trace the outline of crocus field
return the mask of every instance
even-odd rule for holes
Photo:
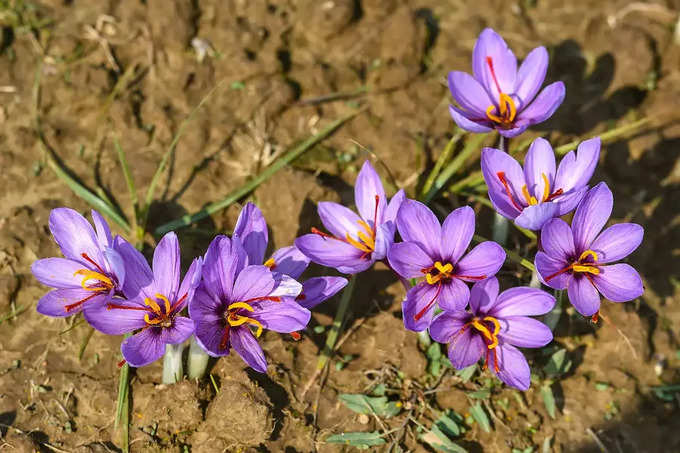
[[[626,2],[333,0],[319,1],[118,0],[114,2],[1,0],[0,161],[0,330],[0,450],[34,452],[410,451],[469,452],[680,452],[680,210],[680,114],[680,5],[676,2]]]

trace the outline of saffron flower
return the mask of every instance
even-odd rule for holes
[[[501,36],[488,27],[480,35],[473,50],[472,61],[473,75],[457,71],[450,72],[448,78],[450,93],[460,107],[450,106],[450,113],[457,125],[463,129],[472,132],[488,132],[495,129],[504,137],[514,137],[522,133],[530,126],[547,120],[564,100],[565,92],[564,84],[560,81],[550,84],[537,94],[545,79],[548,63],[548,53],[544,47],[537,47],[531,51],[518,69],[516,58]]]
[[[438,220],[431,210],[421,203],[413,200],[405,200],[397,215],[397,228],[404,242],[393,244],[388,253],[389,264],[400,276],[406,279],[425,277],[425,279],[409,290],[402,305],[404,326],[409,330],[420,331],[424,330],[430,325],[436,304],[442,309],[453,311],[464,309],[470,297],[470,292],[466,282],[482,281],[495,275],[505,260],[506,254],[502,247],[491,241],[483,242],[474,247],[469,253],[465,253],[472,239],[475,229],[475,215],[471,207],[465,206],[452,211],[441,226]]]
[[[445,310],[434,319],[429,331],[433,340],[448,345],[448,356],[455,369],[462,369],[476,363],[480,358],[484,357],[485,367],[490,369],[500,380],[512,387],[526,391],[530,385],[530,368],[523,354],[518,348],[537,348],[545,346],[553,340],[552,331],[544,324],[530,316],[542,315],[550,311],[555,303],[554,297],[542,290],[528,287],[517,287],[506,290],[499,295],[499,284],[497,278],[493,277],[483,281],[475,283],[471,291],[469,311],[453,311]]]
[[[310,319],[310,311],[293,301],[300,293],[302,286],[292,278],[282,273],[273,272],[263,264],[248,265],[248,257],[239,237],[218,236],[212,241],[204,258],[202,282],[189,306],[189,313],[195,324],[195,336],[199,345],[210,355],[215,357],[228,355],[233,348],[249,366],[259,372],[266,373],[267,363],[257,339],[265,329],[283,333],[295,332],[304,328]]]
[[[602,231],[611,214],[613,203],[613,196],[607,185],[603,182],[590,189],[577,208],[570,226],[561,219],[552,219],[541,229],[541,243],[543,250],[537,253],[535,263],[541,282],[554,289],[567,289],[569,300],[579,313],[585,316],[593,316],[598,313],[600,306],[600,294],[612,302],[626,302],[643,295],[644,289],[640,276],[633,267],[626,263],[610,264],[628,256],[639,246],[643,238],[644,230],[640,225],[629,223],[615,224]]]
[[[248,256],[248,264],[263,264],[271,270],[281,273],[298,280],[310,263],[310,259],[301,252],[294,246],[283,247],[275,251],[270,258],[263,262],[268,243],[268,229],[266,221],[260,209],[255,204],[248,202],[241,211],[234,230],[233,236],[239,238]],[[333,296],[348,284],[348,280],[342,277],[325,276],[311,278],[303,282],[301,293],[294,299],[303,307],[310,309]]]
[[[185,276],[181,280],[180,261],[180,249],[177,237],[173,231],[163,237],[155,249],[151,269],[141,254],[132,253],[127,247],[133,248],[129,243],[122,246],[123,252],[128,259],[125,263],[134,268],[137,278],[126,287],[127,292],[134,295],[127,299],[117,298],[84,311],[84,318],[96,329],[106,334],[116,335],[135,331],[139,331],[121,343],[121,351],[124,358],[131,366],[140,367],[150,364],[163,356],[166,344],[178,344],[184,342],[193,334],[194,324],[192,320],[180,314],[192,299],[201,277],[201,258],[195,258]]]
[[[304,235],[295,240],[296,247],[314,262],[321,265],[335,268],[342,273],[353,274],[361,272],[371,267],[373,263],[384,259],[394,239],[395,227],[394,220],[401,204],[405,197],[404,191],[400,190],[388,203],[380,178],[370,163],[366,160],[357,178],[355,188],[355,201],[359,215],[346,207],[332,202],[319,202],[318,212],[323,224],[330,234],[312,228],[312,234]]]
[[[103,217],[97,211],[91,210],[95,230],[82,215],[70,208],[58,208],[51,211],[49,218],[49,228],[64,257],[56,257],[37,260],[32,266],[31,271],[38,281],[47,286],[55,288],[40,299],[37,305],[37,311],[42,314],[55,317],[63,317],[73,315],[88,307],[104,304],[115,296],[121,295],[126,273],[123,259],[115,249],[109,226]]]
[[[488,187],[488,195],[496,211],[505,217],[514,221],[516,225],[531,230],[539,230],[549,219],[564,215],[574,210],[587,191],[589,181],[598,162],[600,151],[600,139],[597,137],[580,143],[576,152],[571,151],[564,157],[557,168],[553,149],[545,139],[539,138],[533,141],[525,158],[523,170],[517,161],[506,153],[493,148],[486,148],[482,150],[481,165],[483,175]]]

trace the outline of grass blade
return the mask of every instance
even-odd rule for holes
[[[335,345],[343,324],[347,309],[352,296],[356,280],[356,275],[352,275],[348,284],[344,290],[331,328],[327,335],[325,345],[317,362],[317,370],[323,370],[332,356],[334,351]]]
[[[481,171],[474,171],[464,178],[451,185],[448,190],[452,193],[457,193],[466,188],[470,187],[474,187],[481,184],[485,182]]]
[[[309,138],[282,156],[252,180],[248,182],[238,189],[232,192],[224,199],[210,204],[201,210],[193,214],[189,214],[160,226],[155,230],[155,234],[159,236],[173,230],[188,226],[221,210],[226,208],[252,191],[289,163],[333,133],[345,123],[357,115],[361,111],[357,111],[333,122],[323,130],[317,134]]]
[[[114,143],[124,177],[129,191],[135,214],[136,216],[138,212],[138,197],[135,185],[134,180],[130,171],[125,152],[124,152],[119,143],[118,139],[114,136]]]
[[[485,197],[470,193],[466,192],[460,192],[460,195],[468,197],[480,203],[494,211],[495,211],[493,205],[490,200]],[[535,240],[538,238],[534,232],[518,226],[513,222],[512,223],[513,226],[524,235],[531,240]]]
[[[519,254],[504,247],[503,248],[506,253],[507,258],[512,261],[524,267],[534,273],[535,268],[532,262],[520,256]],[[480,242],[488,241],[488,239],[476,234],[472,237],[474,241],[479,243]]]
[[[652,118],[646,117],[641,119],[616,128],[601,134],[598,134],[603,144],[613,141],[628,133],[635,131],[650,122]],[[558,155],[563,155],[576,148],[578,145],[586,139],[580,139],[555,148],[555,153]]]
[[[426,199],[437,177],[440,173],[443,166],[450,158],[454,150],[455,146],[464,134],[463,130],[457,129],[456,132],[449,141],[440,155],[433,169],[430,173],[421,191],[421,199]]]
[[[125,362],[120,370],[118,396],[114,429],[121,428],[122,451],[126,453],[129,452],[129,375],[130,369],[129,364]],[[132,335],[129,333],[124,336],[126,339]]]

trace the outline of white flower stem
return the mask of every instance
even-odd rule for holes
[[[184,348],[184,343],[178,344],[167,344],[163,362],[163,369],[162,384],[173,384],[179,382],[183,376],[183,370],[182,355]]]
[[[197,342],[195,337],[193,335],[191,338],[187,367],[187,372],[189,379],[199,379],[204,376],[208,365],[209,357]]]

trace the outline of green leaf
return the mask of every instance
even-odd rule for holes
[[[541,387],[540,391],[544,404],[549,415],[552,419],[556,419],[556,405],[554,395],[550,385],[546,384]]]
[[[326,438],[325,441],[329,443],[337,443],[344,444],[356,447],[360,449],[368,449],[369,447],[382,445],[386,443],[379,432],[351,432],[332,435]]]
[[[431,196],[429,193],[444,164],[449,160],[454,150],[455,146],[465,132],[457,127],[456,132],[449,141],[437,160],[433,169],[430,173],[421,191],[421,199],[426,199]]]
[[[568,372],[572,365],[572,360],[568,357],[566,349],[562,348],[552,354],[548,362],[543,369],[546,374],[550,377],[554,377],[562,375]]]
[[[438,451],[441,451],[447,453],[467,453],[467,451],[449,439],[447,435],[434,424],[430,430],[420,436],[420,440],[426,443]]]
[[[490,390],[484,389],[476,391],[467,393],[467,396],[474,399],[488,399],[491,393]]]
[[[470,407],[470,413],[475,420],[485,432],[491,432],[491,425],[488,416],[480,403],[476,403],[476,404]]]
[[[464,433],[465,429],[462,425],[463,425],[464,421],[463,417],[456,413],[452,410],[447,410],[436,420],[434,424],[444,433],[449,437],[456,437]]]
[[[477,364],[473,364],[463,369],[456,371],[456,375],[464,382],[468,382],[472,377],[476,371],[477,369]]]
[[[434,342],[427,348],[426,355],[428,359],[428,373],[433,376],[439,376],[441,371],[441,358],[442,356],[441,351],[441,347],[439,343]]]
[[[338,398],[351,410],[358,413],[371,415],[374,414],[380,417],[387,418],[397,415],[401,410],[402,404],[399,402],[390,402],[387,397],[383,396],[377,397],[371,397],[361,394],[341,394]]]

